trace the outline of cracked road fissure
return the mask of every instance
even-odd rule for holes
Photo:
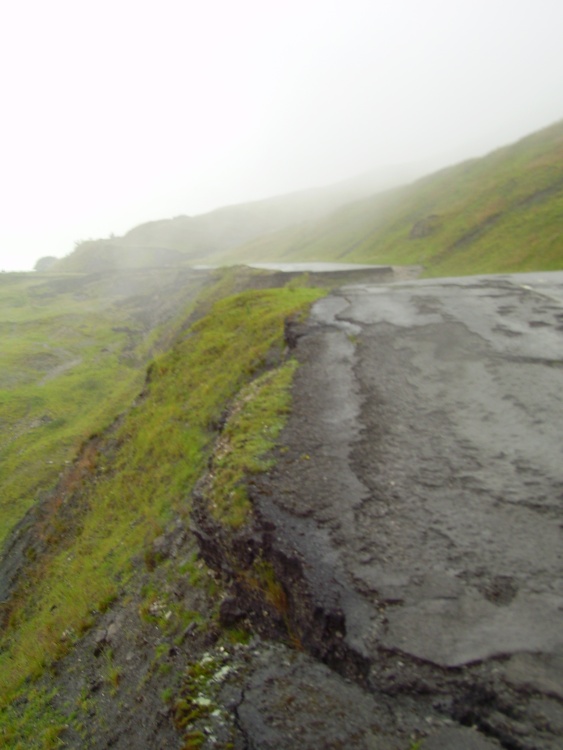
[[[507,748],[556,748],[563,729],[563,570],[561,510],[563,487],[559,425],[563,416],[560,398],[563,373],[560,367],[563,349],[563,305],[554,304],[563,289],[563,274],[546,274],[544,278],[512,277],[426,282],[387,286],[348,287],[317,303],[296,351],[301,363],[294,389],[294,408],[267,495],[258,498],[260,513],[275,526],[278,546],[301,560],[314,609],[342,613],[344,645],[372,665],[368,681],[374,690],[417,693],[424,672],[428,692],[442,695],[438,711],[479,726]],[[519,719],[498,708],[506,703]],[[384,665],[385,658],[395,664],[390,673]]]

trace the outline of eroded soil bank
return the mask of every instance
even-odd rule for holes
[[[563,275],[547,274],[533,277],[500,277],[344,287],[316,304],[307,323],[287,322],[286,342],[300,362],[293,390],[293,408],[271,471],[251,479],[252,520],[236,531],[225,527],[208,510],[204,477],[194,493],[192,512],[174,519],[136,566],[135,585],[97,617],[96,624],[54,668],[44,683],[58,687],[54,707],[70,718],[61,738],[68,747],[274,749],[315,748],[375,748],[379,750],[556,750],[563,735],[562,447],[559,427],[562,422]]]
[[[292,666],[271,665],[250,678],[243,702],[260,693],[260,727],[273,735],[247,733],[248,747],[295,747],[295,730],[305,738],[302,746],[408,748],[414,739],[424,748],[506,748],[520,750],[559,748],[563,734],[563,598],[561,390],[563,383],[563,274],[417,282],[402,285],[347,287],[317,303],[308,324],[295,328],[290,336],[301,364],[294,387],[294,408],[279,451],[276,469],[253,484],[256,526],[236,543],[251,559],[257,547],[272,565],[287,594],[285,617],[293,637],[309,655],[334,668],[327,686],[338,681],[337,694],[358,707],[344,743],[308,740],[305,724],[289,728],[306,704],[308,721],[334,721],[335,709],[318,667],[302,656],[302,679],[288,688]],[[201,536],[209,563],[218,567],[222,551],[216,535]]]

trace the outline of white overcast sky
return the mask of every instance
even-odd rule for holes
[[[0,269],[31,269],[39,256],[68,254],[78,240],[121,234],[140,222],[182,214],[195,215],[219,206],[334,182],[381,166],[424,161],[438,165],[481,154],[563,118],[563,0],[283,0],[13,0],[0,0]]]

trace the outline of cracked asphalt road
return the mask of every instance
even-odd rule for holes
[[[371,663],[370,683],[374,691],[417,694],[424,671],[427,692],[443,696],[431,709],[478,728],[505,748],[557,748],[563,735],[563,443],[563,273],[418,281],[393,285],[345,287],[317,303],[295,351],[302,364],[294,387],[294,405],[268,495],[260,500],[260,513],[277,528],[279,546],[300,559],[316,607],[344,613],[346,646]]]

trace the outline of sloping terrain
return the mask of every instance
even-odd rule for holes
[[[228,272],[205,277],[200,296],[172,304],[158,333],[159,345],[132,402],[121,401],[120,415],[84,439],[72,460],[44,480],[26,514],[7,537],[1,558],[0,741],[7,748],[277,748],[384,748],[388,750],[556,750],[563,728],[561,647],[559,406],[563,296],[560,277],[488,278],[459,281],[346,286],[330,294],[303,284],[323,278]],[[54,366],[53,382],[66,376]]]
[[[482,158],[466,162],[421,179],[409,186],[344,206],[324,220],[306,223],[251,241],[220,257],[222,262],[265,261],[330,261],[403,265],[424,264],[426,276],[434,276],[543,270],[556,270],[563,267],[563,121]]]
[[[63,276],[31,274],[1,274],[0,279],[0,336],[2,355],[0,378],[0,479],[2,486],[0,501],[0,544],[12,527],[32,504],[39,493],[55,481],[63,464],[73,459],[80,444],[91,434],[107,426],[130,402],[142,384],[147,363],[167,342],[174,329],[173,321],[179,311],[212,280],[208,274],[186,271],[181,273],[164,269],[158,272],[104,273],[86,276]]]
[[[105,316],[115,324],[150,318],[163,325],[136,331],[135,356],[157,355],[145,378],[142,363],[130,380],[123,379],[118,360],[126,348],[105,346],[115,325],[98,324],[103,345],[83,339],[83,356],[92,377],[107,356],[112,367],[104,376],[105,388],[122,387],[111,400],[102,389],[94,390],[80,370],[75,378],[90,400],[77,400],[68,370],[53,365],[48,383],[57,384],[49,409],[64,408],[66,431],[54,431],[54,443],[45,443],[34,431],[36,424],[18,423],[18,433],[27,449],[13,452],[12,471],[4,473],[4,501],[5,538],[0,564],[2,640],[0,651],[0,738],[6,747],[55,747],[61,734],[72,747],[106,746],[113,734],[123,734],[129,748],[143,745],[144,724],[136,714],[148,712],[156,732],[163,711],[168,717],[162,738],[170,733],[181,743],[170,712],[179,695],[183,671],[165,663],[191,628],[199,645],[230,637],[216,627],[217,595],[220,586],[198,560],[196,541],[188,529],[191,490],[204,469],[211,447],[231,403],[243,385],[264,371],[267,375],[245,399],[257,412],[242,408],[237,430],[249,436],[251,445],[240,465],[226,467],[221,486],[230,487],[238,503],[227,515],[241,515],[248,503],[238,486],[246,471],[265,468],[260,456],[272,446],[287,407],[287,388],[293,369],[275,367],[283,360],[284,319],[302,310],[322,292],[292,284],[287,289],[258,291],[224,298],[238,288],[271,286],[269,274],[190,274],[155,280],[152,275],[135,285],[128,277],[10,278],[19,295],[55,295],[39,312],[42,319],[58,313],[57,325],[86,327],[92,313],[89,306],[72,305],[67,293],[92,302],[87,291],[100,291],[127,282],[136,294],[121,296],[107,290]],[[46,407],[37,376],[21,396],[29,411]],[[120,687],[115,717],[104,703]],[[114,637],[122,622],[128,639],[120,649]],[[64,329],[73,368],[72,336]],[[38,474],[31,457],[50,470]],[[208,286],[194,307],[197,287]],[[18,486],[11,487],[12,472],[19,477]],[[234,641],[248,636],[237,631],[231,636]],[[151,693],[151,707],[139,705]],[[161,292],[164,311],[155,303]],[[31,304],[26,314],[38,314]],[[134,740],[132,725],[140,732]],[[124,705],[129,718],[123,723]]]
[[[0,745],[10,748],[326,748],[557,750],[563,733],[560,454],[561,333],[563,322],[561,279],[556,275],[414,282],[396,263],[424,263],[427,274],[560,266],[562,124],[482,159],[452,168],[398,191],[340,208],[328,219],[259,240],[256,259],[367,261],[385,266],[361,280],[361,271],[324,274],[241,269],[197,271],[182,265],[185,249],[164,247],[143,234],[144,246],[113,240],[111,249],[85,243],[67,260],[89,273],[4,274],[0,278],[2,369],[0,376]]]
[[[224,207],[203,215],[148,222],[119,237],[80,243],[75,251],[49,268],[55,272],[97,272],[105,270],[198,264],[237,264],[251,262],[331,261],[393,265],[423,265],[427,276],[561,269],[563,262],[562,226],[563,206],[563,121],[488,155],[453,166],[400,188],[381,192],[374,180],[357,179],[342,184],[246,204]]]
[[[306,221],[312,221],[324,217],[337,207],[390,185],[398,184],[398,179],[387,173],[373,173],[327,187],[307,190],[253,202],[223,207],[202,215],[186,216],[147,222],[130,230],[122,237],[81,242],[71,254],[52,265],[49,270],[59,273],[90,273],[104,271],[214,262],[213,257],[255,238]]]

